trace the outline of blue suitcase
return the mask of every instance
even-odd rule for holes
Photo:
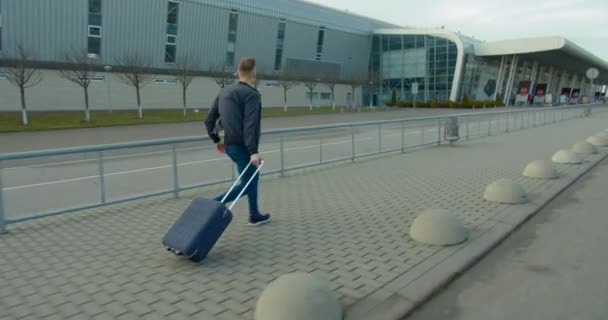
[[[233,184],[224,198],[220,202],[200,197],[194,199],[185,211],[165,235],[162,241],[167,250],[172,252],[177,255],[185,257],[194,262],[199,262],[204,259],[228,226],[232,220],[232,214],[231,210],[236,203],[245,191],[253,179],[259,172],[263,164],[262,162],[257,168],[255,172],[229,208],[224,205],[225,200],[242,178],[243,174],[248,170],[251,165],[250,163]]]

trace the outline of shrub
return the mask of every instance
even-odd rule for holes
[[[463,96],[462,101],[462,105],[465,106],[470,106],[471,104],[471,100],[469,96],[465,93]]]
[[[503,99],[500,94],[497,94],[496,97],[495,101],[497,104],[497,105],[501,106],[503,103]]]
[[[398,102],[397,99],[397,95],[396,90],[392,90],[392,93],[390,102],[387,103],[388,106],[396,106]]]
[[[404,108],[412,108],[413,106],[412,102],[410,101],[397,101],[397,107]]]

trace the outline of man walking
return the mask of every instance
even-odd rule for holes
[[[227,154],[236,165],[239,173],[243,172],[250,162],[252,164],[243,176],[241,182],[226,198],[226,202],[232,202],[240,192],[261,163],[261,159],[258,151],[261,129],[261,97],[258,91],[254,88],[256,80],[256,74],[255,59],[249,58],[244,58],[240,61],[237,73],[238,83],[226,88],[215,98],[210,111],[206,119],[205,124],[208,134],[215,144],[218,151]],[[255,176],[245,191],[248,197],[249,207],[249,225],[260,225],[270,221],[270,215],[261,213],[258,208],[258,187],[259,175]],[[224,141],[222,142],[216,129],[218,118],[220,119],[224,132]],[[222,194],[214,199],[219,202],[226,194]]]

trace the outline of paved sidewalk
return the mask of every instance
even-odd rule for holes
[[[538,159],[549,159],[553,153],[608,127],[608,113],[596,113],[592,119],[573,120],[540,128],[532,129],[399,155],[305,170],[280,178],[262,179],[261,206],[273,214],[274,222],[261,228],[246,227],[246,202],[237,205],[235,220],[207,259],[199,265],[175,258],[164,250],[159,242],[162,236],[195,195],[211,196],[225,188],[220,186],[184,193],[181,199],[162,197],[126,203],[55,218],[50,218],[11,226],[9,233],[0,237],[0,297],[0,319],[83,319],[136,319],[143,316],[147,319],[251,319],[256,300],[263,288],[276,277],[294,271],[311,272],[331,281],[345,304],[350,305],[381,288],[447,249],[417,244],[408,235],[409,226],[421,209],[437,207],[451,209],[463,219],[475,240],[477,227],[512,207],[484,201],[481,195],[486,185],[499,178],[510,177],[521,183],[531,193],[532,201],[560,182],[524,179],[520,174],[527,162]],[[585,166],[558,166],[564,180],[580,174]],[[598,161],[608,150],[603,149],[604,154],[586,157],[588,162]]]
[[[608,237],[606,230],[608,223],[606,191],[608,187],[608,160],[604,160],[601,165],[594,169],[534,217],[495,250],[408,319],[413,320],[437,320],[441,319],[462,320],[499,320],[522,319],[548,320],[563,319],[603,320],[608,318],[608,305],[605,300],[608,295],[608,267],[608,252],[606,248]]]

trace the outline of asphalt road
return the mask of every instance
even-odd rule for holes
[[[608,188],[608,159],[601,164],[572,186],[524,225],[485,258],[455,281],[444,291],[407,319],[412,320],[437,320],[441,319],[462,320],[505,320],[518,319],[557,320],[561,319],[600,320],[608,319],[608,267],[608,252],[606,248],[608,237],[606,230],[608,223],[606,192]]]
[[[10,133],[0,133],[0,153],[19,152],[24,151],[104,144],[132,141],[149,140],[188,136],[194,136],[203,134],[202,122],[188,122],[186,123],[153,124],[130,126],[72,129],[32,132]],[[281,128],[356,122],[432,116],[458,113],[485,112],[495,110],[505,110],[501,109],[478,109],[474,110],[462,109],[393,109],[389,111],[383,111],[320,115],[285,117],[276,117],[263,119],[262,124],[263,130]],[[510,111],[516,108],[509,108]]]

